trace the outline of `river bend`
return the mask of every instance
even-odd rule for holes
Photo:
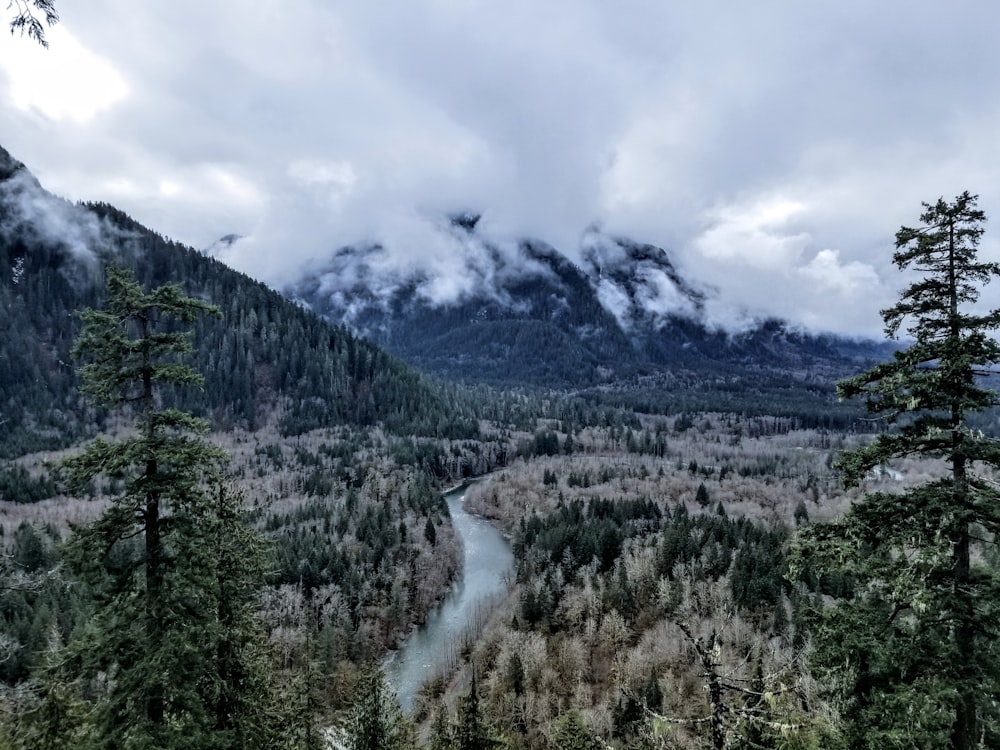
[[[412,710],[419,686],[425,681],[451,666],[463,638],[484,614],[484,608],[505,592],[514,561],[510,545],[491,523],[468,513],[462,507],[466,489],[464,485],[444,495],[450,510],[452,523],[463,549],[463,569],[444,600],[428,618],[426,623],[409,636],[398,651],[387,663],[385,669],[387,681],[396,694],[404,711]]]

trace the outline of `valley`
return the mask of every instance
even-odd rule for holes
[[[791,528],[837,517],[856,496],[843,491],[830,464],[836,451],[859,437],[799,427],[790,419],[713,414],[673,417],[641,416],[636,426],[580,427],[566,433],[555,418],[537,417],[533,431],[487,422],[483,433],[502,435],[496,442],[405,440],[377,431],[318,430],[285,439],[272,429],[218,434],[212,439],[228,451],[232,481],[248,499],[248,511],[272,546],[275,567],[259,605],[273,651],[274,677],[292,688],[309,663],[308,686],[317,724],[342,722],[367,663],[394,648],[413,649],[404,678],[393,661],[385,667],[387,684],[398,685],[413,721],[430,722],[443,706],[456,706],[468,690],[470,669],[477,669],[483,717],[494,727],[518,727],[529,747],[544,746],[544,735],[570,706],[578,708],[590,728],[611,740],[633,743],[645,731],[639,707],[619,716],[653,676],[664,693],[686,686],[681,696],[651,709],[677,717],[700,716],[706,709],[678,622],[702,629],[730,618],[734,650],[754,648],[783,669],[794,661],[790,648],[797,629],[781,552]],[[83,502],[63,497],[30,504],[3,503],[4,538],[14,540],[14,560],[28,559],[26,528],[41,530],[34,543],[45,553],[27,569],[38,576],[52,575],[68,520],[86,521],[105,507],[99,498]],[[455,526],[458,497],[468,511],[490,521],[513,543],[516,571],[499,579],[503,587],[477,605],[474,597],[455,607],[449,587],[463,588],[483,563],[497,576],[496,551],[485,561],[463,545],[470,519]],[[491,452],[508,458],[443,506],[436,489],[475,473],[474,457]],[[22,638],[15,663],[30,672],[30,652],[43,647],[44,625],[36,619],[8,630]],[[17,464],[40,476],[55,454],[19,458]],[[733,576],[751,563],[752,588],[739,590]],[[518,654],[524,676],[511,683],[512,654]],[[871,486],[893,488],[900,481],[887,476]],[[414,622],[430,628],[408,636]],[[699,732],[688,739],[697,748]]]
[[[950,447],[891,449],[926,422],[839,398],[836,385],[904,348],[803,332],[775,320],[754,321],[737,332],[712,326],[712,291],[682,277],[665,250],[619,238],[593,237],[580,267],[538,241],[494,248],[468,216],[448,228],[490,263],[472,267],[484,284],[446,305],[420,291],[434,280],[420,273],[383,288],[371,269],[382,250],[348,248],[283,295],[201,253],[171,242],[107,204],[70,204],[50,194],[9,154],[0,151],[0,532],[4,551],[0,595],[0,748],[99,746],[101,732],[132,732],[119,710],[152,723],[161,736],[188,737],[185,721],[221,747],[353,748],[370,735],[394,750],[503,747],[536,750],[583,748],[859,747],[857,738],[882,721],[881,696],[899,688],[909,701],[930,668],[917,658],[899,675],[896,661],[919,653],[926,600],[945,611],[951,600],[935,578],[949,558],[938,519],[908,499],[948,480]],[[124,369],[119,381],[146,377],[140,397],[128,390],[114,407],[89,400],[81,388],[79,339],[94,316],[126,332],[129,324],[97,313],[116,296],[103,282],[120,278],[206,313],[186,318],[138,311],[141,329],[163,361]],[[124,449],[136,441],[202,451],[222,467],[206,481],[175,485],[189,461],[170,460],[163,506],[121,506],[158,461]],[[997,476],[988,447],[999,426],[992,396],[975,396],[964,440],[987,442],[970,460],[969,486],[991,499]],[[996,572],[995,519],[977,499],[975,552],[965,562],[988,578]],[[164,523],[168,577],[149,577],[151,517]],[[218,671],[186,683],[147,660],[156,646],[181,673],[199,658]],[[930,551],[894,580],[891,566],[925,544]],[[159,643],[153,617],[190,637]],[[982,737],[997,738],[996,707],[985,706]],[[891,550],[880,549],[880,535],[897,528],[907,535]],[[136,605],[172,585],[162,611]],[[214,681],[245,687],[231,706]],[[932,437],[942,434],[940,405],[929,405]],[[80,455],[103,460],[79,482]],[[944,711],[921,738],[948,732]],[[898,649],[889,663],[874,657],[883,641]],[[198,710],[164,707],[165,694]],[[108,528],[120,530],[110,543],[94,544]],[[897,412],[923,403],[909,392]],[[861,395],[873,380],[847,382]],[[151,695],[139,706],[129,685]],[[218,646],[191,655],[209,637]]]

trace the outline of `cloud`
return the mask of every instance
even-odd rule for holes
[[[790,221],[805,208],[801,203],[781,197],[770,197],[756,200],[748,205],[730,205],[709,212],[707,219],[711,226],[692,242],[692,248],[709,260],[783,272],[794,266],[812,239],[807,232],[789,230]]]
[[[288,171],[290,178],[308,187],[327,186],[346,191],[350,191],[357,182],[357,175],[353,166],[350,162],[336,162],[317,160],[300,159],[291,164]]]
[[[64,247],[77,259],[90,266],[95,259],[94,250],[107,244],[107,227],[90,212],[80,207],[46,193],[30,174],[22,170],[0,184],[0,204],[3,208],[3,219],[0,223],[0,233],[14,237],[32,235],[47,245]]]
[[[850,297],[869,293],[879,287],[879,276],[871,265],[857,261],[843,263],[837,250],[825,249],[818,252],[811,261],[798,269],[799,274],[806,280],[838,295]]]
[[[631,315],[632,303],[625,291],[607,279],[603,279],[597,282],[596,291],[598,299],[603,307],[609,311],[616,319],[621,327],[627,331],[630,327],[632,320]]]
[[[0,46],[0,67],[7,81],[7,100],[13,107],[29,116],[41,116],[55,121],[65,120],[75,125],[87,122],[129,95],[129,87],[124,76],[110,61],[86,47],[64,27],[58,25],[46,31],[51,48],[47,50],[36,44],[8,43]]]
[[[920,201],[980,190],[986,213],[997,216],[1000,195],[987,192],[1000,182],[1000,85],[991,73],[1000,62],[993,36],[1000,10],[989,3],[962,3],[960,14],[944,4],[906,0],[791,5],[781,0],[715,5],[650,2],[431,0],[425,3],[303,0],[173,0],[169,3],[94,0],[64,6],[48,52],[17,38],[0,47],[0,129],[6,147],[53,190],[73,200],[109,200],[155,230],[202,248],[229,232],[248,236],[229,250],[228,262],[279,287],[305,264],[349,243],[384,243],[394,262],[443,274],[426,292],[447,299],[474,283],[475,271],[446,261],[458,250],[437,219],[457,209],[482,210],[484,231],[497,238],[540,237],[575,256],[585,227],[599,220],[607,231],[670,248],[687,273],[719,288],[729,310],[781,315],[803,325],[840,330],[876,330],[879,311],[897,285],[889,259],[894,230],[918,217]],[[30,53],[53,68],[44,81],[16,57]],[[987,236],[983,251],[1000,257],[1000,245]],[[850,296],[867,283],[870,297]]]

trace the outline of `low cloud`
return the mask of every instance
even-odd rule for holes
[[[0,183],[0,203],[3,207],[3,219],[0,223],[0,232],[11,238],[33,238],[45,245],[64,248],[76,259],[90,266],[96,260],[95,249],[108,245],[109,228],[88,210],[46,193],[28,172],[21,170],[14,174],[11,178]]]

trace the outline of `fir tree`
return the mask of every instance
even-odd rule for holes
[[[372,667],[363,676],[357,690],[357,696],[351,711],[346,747],[350,750],[403,750],[409,746],[404,738],[403,717],[394,696],[389,690],[380,669]]]
[[[524,686],[525,674],[522,660],[515,651],[509,657],[506,665],[505,678],[505,686],[516,695],[520,696],[524,691]]]
[[[431,518],[428,516],[425,526],[424,532],[424,536],[427,542],[432,546],[436,546],[437,535],[435,527]]]
[[[696,492],[696,503],[702,508],[706,508],[710,503],[710,495],[704,483],[700,483]]]
[[[451,750],[454,746],[453,734],[448,720],[445,706],[441,704],[434,713],[434,718],[431,725],[429,738],[427,746],[428,750]]]
[[[454,737],[456,750],[489,750],[495,744],[489,736],[480,714],[476,672],[473,667],[469,694],[461,699],[458,711],[458,723],[456,727]]]
[[[156,748],[265,747],[272,743],[262,719],[269,714],[263,700],[263,669],[253,652],[255,637],[250,610],[254,588],[262,583],[262,571],[251,532],[244,526],[232,499],[221,493],[214,499],[207,486],[218,481],[226,455],[201,437],[208,425],[187,413],[163,406],[166,388],[201,384],[200,375],[179,360],[192,349],[185,328],[214,307],[184,295],[176,284],[145,291],[131,274],[113,267],[108,270],[107,309],[82,312],[83,328],[73,352],[88,362],[79,370],[85,393],[102,405],[124,410],[134,418],[134,432],[120,439],[98,438],[66,463],[68,478],[78,487],[104,476],[120,481],[124,489],[97,521],[77,531],[68,548],[71,565],[90,586],[97,611],[85,635],[70,647],[72,664],[83,677],[102,677],[94,712],[98,748]]]
[[[997,570],[978,562],[977,547],[1000,531],[1000,506],[997,490],[980,472],[1000,466],[1000,442],[969,426],[967,415],[997,405],[997,395],[978,380],[1000,361],[1000,346],[990,334],[1000,326],[1000,311],[975,312],[980,286],[1000,274],[1000,266],[976,258],[985,215],[976,208],[976,197],[965,192],[952,202],[927,203],[918,228],[902,227],[896,236],[895,265],[919,273],[894,305],[883,312],[887,336],[895,337],[905,321],[914,342],[889,361],[840,384],[841,396],[864,396],[869,411],[897,428],[881,434],[868,445],[842,453],[838,461],[848,485],[858,485],[872,469],[895,458],[914,456],[942,461],[946,468],[938,478],[897,494],[874,492],[853,506],[842,522],[811,529],[798,551],[799,565],[855,577],[857,594],[823,613],[814,663],[842,697],[849,738],[855,747],[920,746],[964,750],[998,743],[994,698],[1000,688],[1000,671],[995,648],[1000,632]]]
[[[659,712],[661,710],[663,701],[663,694],[659,684],[655,669],[652,669],[644,690],[643,699],[646,707],[650,710]]]
[[[559,717],[553,724],[552,738],[551,743],[556,750],[600,750],[602,744],[592,735],[579,711],[572,709]]]

